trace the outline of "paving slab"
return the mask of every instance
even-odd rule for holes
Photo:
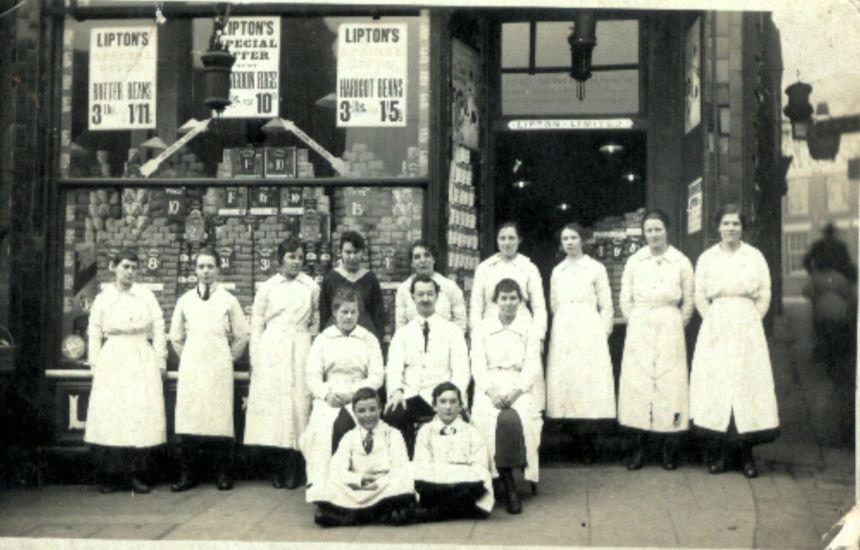
[[[752,547],[755,530],[755,518],[744,511],[729,508],[711,509],[676,509],[669,512],[678,537],[678,544],[683,547],[730,548],[748,548]]]
[[[161,538],[178,525],[175,523],[162,522],[164,523],[116,523],[104,526],[91,534],[88,538],[117,540],[121,539],[140,540],[157,540]]]

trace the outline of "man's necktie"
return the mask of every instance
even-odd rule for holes
[[[372,431],[368,431],[363,441],[363,446],[366,453],[369,454],[372,452],[373,446],[373,436]]]
[[[427,320],[424,320],[422,331],[424,339],[424,350],[426,353],[428,349],[429,339],[429,335],[430,329],[429,324]]]
[[[204,292],[201,299],[205,301],[209,299],[210,295],[210,285],[208,284],[204,284]]]

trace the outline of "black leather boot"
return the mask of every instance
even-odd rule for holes
[[[505,488],[506,498],[506,511],[510,514],[516,515],[522,513],[522,506],[519,497],[515,480],[511,469],[506,468],[499,471]]]
[[[641,434],[635,434],[633,442],[633,449],[627,465],[628,470],[634,471],[642,468],[644,464],[645,442],[645,436]]]

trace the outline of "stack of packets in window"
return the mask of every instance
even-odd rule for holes
[[[448,245],[448,273],[456,276],[467,292],[470,288],[474,272],[480,260],[475,187],[473,183],[473,172],[471,162],[471,152],[467,148],[455,146],[449,172],[449,212],[447,241]]]
[[[296,178],[315,178],[314,164],[310,162],[308,149],[291,146],[269,146],[260,147],[224,148],[222,162],[218,163],[217,178],[250,177],[281,178],[285,179]]]
[[[641,228],[641,222],[645,213],[645,209],[641,207],[638,211],[625,213],[621,216],[612,216],[604,218],[594,224],[592,237],[586,242],[586,252],[599,261],[606,267],[612,290],[616,318],[621,318],[620,303],[620,295],[621,281],[626,260],[644,244]]]
[[[357,177],[387,177],[391,175],[385,171],[385,165],[383,160],[377,158],[377,154],[370,150],[367,143],[354,142],[349,149],[343,153],[343,160],[348,164],[350,176]]]
[[[152,176],[165,178],[206,177],[204,163],[187,147],[183,146],[168,157],[160,164]],[[153,137],[136,148],[129,149],[128,158],[124,167],[124,177],[139,177],[139,170],[141,165],[162,153],[168,147],[160,137]]]

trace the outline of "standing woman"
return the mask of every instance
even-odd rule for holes
[[[680,251],[668,244],[667,233],[669,226],[668,216],[660,210],[651,210],[643,217],[642,228],[647,244],[627,260],[622,278],[621,297],[621,310],[627,320],[627,328],[620,380],[618,418],[621,425],[635,430],[633,452],[628,463],[628,470],[640,469],[644,462],[645,448],[649,434],[660,435],[662,466],[669,471],[676,468],[676,436],[689,428],[688,369],[684,330],[692,315],[694,278],[692,264]]]
[[[524,469],[524,478],[535,485],[539,478],[539,451],[542,422],[530,392],[541,370],[540,339],[533,329],[533,321],[527,316],[518,314],[522,294],[518,284],[513,279],[504,279],[495,286],[493,298],[499,312],[496,317],[485,319],[472,336],[471,362],[475,385],[475,394],[472,420],[476,428],[481,432],[488,447],[491,473],[494,478],[501,478],[507,498],[506,510],[512,514],[520,514],[521,506],[513,475],[514,469]]]
[[[771,283],[767,264],[760,251],[741,240],[746,221],[738,206],[729,204],[720,209],[717,218],[721,242],[705,251],[697,262],[695,277],[695,304],[703,319],[693,358],[690,389],[691,421],[711,439],[708,466],[710,472],[716,474],[725,470],[731,451],[739,451],[743,475],[751,479],[758,475],[752,452],[752,445],[774,440],[778,433],[779,419],[771,365],[762,320],[768,310],[771,296]]]
[[[310,396],[305,377],[305,362],[311,343],[312,335],[319,333],[319,286],[302,270],[304,254],[301,242],[293,237],[280,243],[277,251],[281,270],[261,286],[255,297],[251,320],[251,341],[250,345],[251,375],[244,441],[245,445],[257,445],[265,447],[273,473],[273,487],[295,489],[301,484],[304,470],[297,440],[307,424],[310,411]]]
[[[498,317],[498,309],[492,298],[497,284],[504,278],[512,279],[519,285],[524,299],[520,302],[518,314],[533,318],[533,329],[542,343],[545,337],[547,325],[547,316],[543,285],[538,268],[525,256],[517,252],[522,237],[518,226],[512,222],[505,222],[497,233],[497,241],[499,252],[480,263],[475,272],[469,307],[469,329],[475,331],[483,319]],[[542,411],[545,407],[545,391],[543,369],[541,368],[532,390],[536,411]]]
[[[84,440],[91,445],[100,465],[101,492],[106,493],[122,489],[129,485],[137,493],[147,493],[151,489],[140,477],[146,470],[146,460],[150,449],[166,442],[166,422],[162,380],[166,371],[166,342],[163,315],[157,300],[149,289],[135,284],[138,262],[137,254],[123,249],[111,259],[109,268],[115,275],[115,282],[107,287],[95,298],[90,312],[88,329],[89,359],[93,375]]]
[[[341,237],[341,263],[324,277],[320,298],[320,319],[325,328],[334,324],[334,316],[333,297],[338,288],[344,287],[356,291],[361,298],[358,324],[374,334],[381,342],[384,334],[385,316],[381,288],[378,280],[375,274],[361,266],[367,241],[356,231],[345,231]]]
[[[604,265],[583,253],[582,244],[587,235],[578,223],[570,223],[561,230],[561,246],[567,256],[552,272],[550,290],[550,304],[554,317],[549,348],[547,375],[547,418],[575,421],[574,427],[581,437],[580,442],[585,462],[593,461],[595,434],[616,418],[615,385],[607,339],[613,329],[613,306],[608,276]]]
[[[339,288],[332,299],[335,323],[322,331],[312,344],[306,360],[306,379],[313,398],[312,409],[308,424],[301,436],[299,444],[307,463],[307,502],[314,502],[318,499],[328,472],[329,462],[343,435],[356,426],[353,412],[350,406],[355,392],[364,386],[377,390],[383,385],[384,369],[380,345],[376,337],[363,327],[357,325],[360,297],[357,291],[347,288]]]
[[[453,322],[465,332],[467,325],[467,317],[465,299],[462,291],[455,282],[435,271],[435,263],[436,249],[432,244],[418,239],[411,245],[410,252],[413,274],[398,287],[396,295],[395,320],[395,330],[403,326],[417,316],[417,308],[411,292],[412,282],[416,276],[426,276],[431,278],[439,285],[440,291],[435,307],[435,312],[444,319]]]

